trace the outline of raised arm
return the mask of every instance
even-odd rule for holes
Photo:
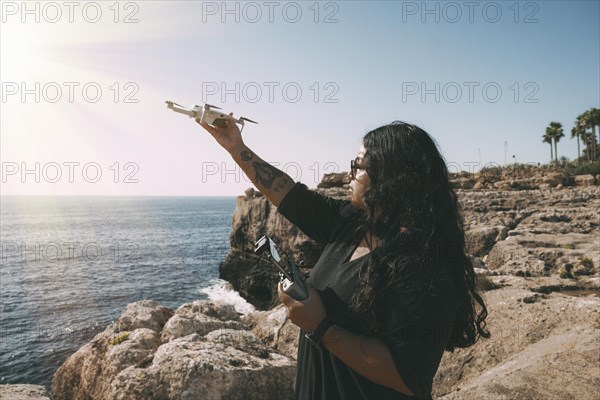
[[[277,207],[295,183],[293,179],[282,171],[276,168],[259,157],[244,144],[239,128],[231,118],[226,121],[227,128],[213,127],[196,119],[196,122],[211,134],[224,149],[228,151],[236,163],[241,167],[243,171],[254,184],[259,191],[264,194],[267,199]]]

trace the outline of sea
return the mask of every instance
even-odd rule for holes
[[[1,196],[0,201],[0,384],[38,384],[49,388],[53,374],[67,358],[117,319],[129,303],[150,299],[174,310],[184,303],[196,300],[225,300],[234,305],[239,313],[243,314],[253,311],[253,307],[232,290],[228,283],[218,278],[218,265],[227,255],[235,197],[149,197],[49,196]]]

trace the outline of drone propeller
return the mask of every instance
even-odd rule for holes
[[[179,104],[171,101],[165,101],[165,103],[170,104],[171,104],[181,107],[185,107]]]
[[[215,109],[221,109],[221,107],[216,106],[209,104],[205,104],[205,110],[206,108],[210,109],[214,108]]]
[[[240,120],[247,121],[253,123],[258,124],[258,122],[251,120],[248,118],[244,117],[240,117]]]

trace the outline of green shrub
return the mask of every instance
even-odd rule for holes
[[[587,174],[596,175],[600,174],[600,162],[593,163],[591,162],[585,162],[575,167],[574,174],[577,175],[585,175]]]
[[[573,279],[573,275],[569,272],[563,269],[563,270],[560,271],[559,276],[560,278],[565,279]]]
[[[110,340],[109,343],[112,345],[117,345],[125,341],[126,340],[128,340],[129,334],[130,333],[126,332],[119,335]]]
[[[593,260],[587,257],[584,257],[579,260],[580,265],[585,266],[583,267],[589,268],[593,267]]]
[[[574,268],[573,264],[569,263],[565,263],[562,267],[559,272],[559,277],[563,279],[574,279],[574,277],[572,273],[573,268]]]
[[[501,176],[502,170],[502,168],[497,166],[492,166],[494,167],[485,167],[480,170],[480,174],[484,176],[493,177],[497,177]]]

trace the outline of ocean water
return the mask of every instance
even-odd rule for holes
[[[201,299],[225,299],[234,303],[239,312],[248,312],[253,308],[228,288],[226,283],[218,279],[218,264],[227,254],[232,215],[235,207],[235,197],[90,197],[2,196],[0,202],[0,384],[32,383],[50,387],[52,375],[64,360],[108,325],[116,320],[127,304],[138,300],[151,299],[173,309],[186,302]]]

